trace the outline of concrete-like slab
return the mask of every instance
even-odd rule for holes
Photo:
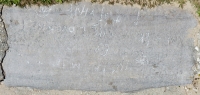
[[[191,83],[192,81],[193,72],[192,67],[194,63],[193,56],[193,39],[189,37],[189,33],[188,30],[195,27],[197,22],[193,15],[186,11],[173,7],[159,7],[154,9],[142,10],[130,7],[103,5],[87,3],[80,3],[76,5],[62,4],[64,5],[56,5],[48,7],[35,7],[22,9],[15,7],[3,7],[3,18],[7,28],[9,49],[4,60],[3,66],[6,74],[6,78],[4,84],[8,86],[25,86],[43,89],[58,89],[62,90],[67,89],[72,89],[102,91],[115,91],[130,92],[148,88],[175,85],[181,85]]]

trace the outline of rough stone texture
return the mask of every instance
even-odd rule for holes
[[[182,10],[174,7],[159,7],[155,9],[147,10],[141,10],[137,8],[118,6],[101,5],[81,2],[75,5],[70,5],[66,4],[62,5],[56,5],[49,7],[35,7],[23,9],[15,7],[4,7],[3,12],[3,18],[7,28],[9,49],[4,60],[3,66],[6,74],[6,78],[3,83],[8,86],[25,86],[43,89],[57,89],[61,90],[66,89],[71,89],[103,91],[113,91],[132,92],[148,88],[175,85],[180,85],[187,84],[192,82],[193,70],[191,69],[194,63],[193,56],[193,39],[188,36],[189,34],[188,29],[195,27],[197,22],[191,13]]]
[[[0,71],[0,81],[3,80],[3,73],[1,68]],[[0,63],[1,65],[2,58],[4,57],[0,56]],[[1,46],[0,44],[0,48],[2,48],[2,44],[0,42]],[[0,9],[1,11],[2,7],[0,4]],[[0,40],[2,38],[3,38],[0,34]],[[1,12],[0,14],[0,20],[1,18]],[[3,31],[3,29],[0,30],[0,31]],[[2,54],[3,53],[0,54],[1,56]],[[1,26],[1,25],[0,24],[0,26]],[[3,32],[0,32],[1,33]],[[1,67],[2,66],[0,66],[0,67]]]
[[[5,51],[8,49],[7,40],[7,35],[4,25],[2,18],[1,19],[2,14],[0,11],[0,81],[4,79],[3,70],[2,66],[1,68],[2,65],[2,61],[5,55]],[[3,6],[1,4],[0,6],[0,10],[2,10]]]

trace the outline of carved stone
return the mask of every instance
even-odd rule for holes
[[[197,21],[192,14],[175,7],[159,7],[152,9],[147,9],[141,10],[137,8],[120,6],[114,5],[115,6],[86,3],[71,4],[55,5],[48,7],[34,7],[21,9],[17,7],[4,7],[3,12],[3,18],[7,28],[9,49],[6,55],[3,66],[6,74],[6,78],[4,84],[8,86],[21,86],[32,87],[42,89],[56,89],[63,90],[68,89],[79,90],[112,91],[133,92],[139,90],[155,87],[159,87],[173,85],[182,85],[191,83],[192,81],[193,72],[192,67],[194,63],[193,54],[193,38],[188,37],[190,33],[188,30],[195,27],[197,25]]]

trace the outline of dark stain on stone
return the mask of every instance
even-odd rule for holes
[[[118,90],[117,86],[113,85],[113,82],[111,82],[107,85],[111,85],[114,90],[117,91]]]
[[[114,82],[110,82],[109,85],[112,85],[113,83]]]
[[[155,68],[159,67],[155,64],[151,65]]]
[[[19,24],[18,20],[10,20],[11,23],[17,25]]]
[[[108,19],[107,22],[107,24],[112,24],[112,20],[110,19]]]
[[[20,24],[19,23],[17,20],[13,23],[16,25]]]
[[[67,15],[63,13],[64,14],[59,14],[62,15]]]
[[[117,86],[114,85],[112,86],[115,91],[117,91],[117,89],[118,91]]]

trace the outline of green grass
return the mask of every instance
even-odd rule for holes
[[[194,4],[197,9],[197,12],[200,17],[200,0],[190,0],[192,4]]]
[[[81,0],[0,0],[0,3],[3,4],[10,6],[14,4],[18,6],[24,7],[26,5],[36,4],[39,5],[50,5],[58,3],[69,2],[77,2]],[[169,3],[173,1],[177,1],[179,2],[181,6],[185,3],[186,0],[129,0],[129,1],[127,0],[123,3],[127,5],[129,4],[132,5],[136,3],[144,7],[154,7],[158,5],[160,5],[164,3]],[[109,1],[109,4],[120,3],[119,1],[121,0],[114,0],[116,1],[112,0],[113,1],[109,0],[111,1],[107,0],[101,0],[101,2],[100,2],[96,0],[91,0],[91,2],[97,2],[102,3],[106,1]]]
[[[120,2],[120,0],[99,0],[101,1],[97,0],[91,0],[92,3],[102,3],[106,1],[108,1],[110,5],[111,4],[119,3],[123,4],[128,5],[138,4],[142,6],[142,8],[146,7],[150,8],[161,5],[165,3],[171,4],[169,3],[173,2],[177,2],[179,3],[179,7],[183,8],[184,4],[188,1],[189,1],[196,6],[197,10],[197,12],[199,15],[200,17],[200,0],[125,0],[125,2]],[[69,2],[67,3],[78,2],[82,0],[0,0],[0,4],[4,4],[5,5],[10,6],[15,4],[16,6],[25,7],[27,5],[39,5],[37,6],[44,5],[50,5],[60,3]]]
[[[9,6],[14,5],[14,4],[21,7],[25,7],[27,5],[40,5],[38,6],[43,5],[49,5],[61,3],[68,2],[77,2],[80,0],[0,0],[0,4],[3,4]]]
[[[39,5],[50,5],[58,3],[71,2],[78,2],[81,0],[0,0],[0,4],[4,4],[10,6],[14,4],[18,6],[24,7],[26,5],[36,4]],[[130,1],[126,0],[125,1],[125,2],[122,3],[127,5],[129,4],[132,5],[137,3],[138,4],[142,6],[143,7],[151,7],[149,8],[154,7],[160,5],[164,3],[169,3],[175,1],[179,2],[180,6],[181,7],[182,7],[186,0],[128,0]],[[121,3],[123,2],[118,2],[121,0],[101,0],[100,2],[96,0],[91,0],[91,2],[97,2],[102,3],[106,1],[109,1],[109,4],[120,3]]]

